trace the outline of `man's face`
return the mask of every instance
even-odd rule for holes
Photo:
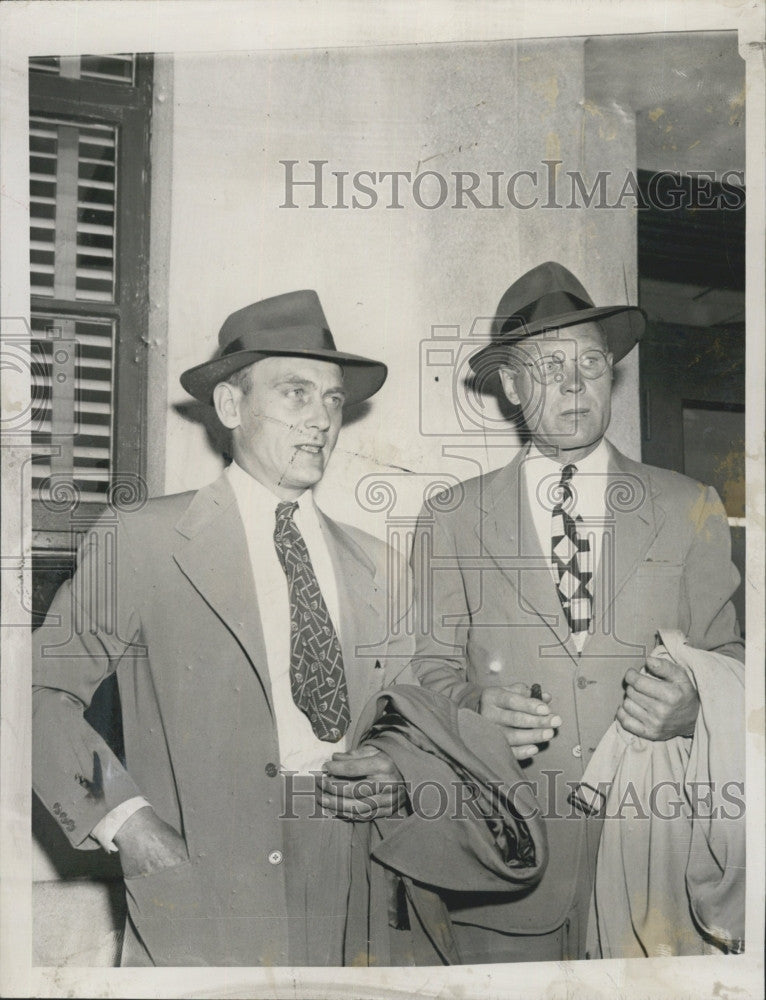
[[[566,453],[569,459],[575,460],[591,452],[603,436],[610,422],[613,359],[600,328],[593,322],[528,337],[512,348],[508,366],[500,369],[502,385],[508,400],[520,408],[536,445],[552,446]]]
[[[250,387],[221,383],[215,388],[214,399],[219,418],[231,429],[234,459],[248,472],[283,499],[294,499],[320,481],[335,445],[341,424],[344,399],[342,369],[334,363],[308,358],[274,356],[255,362],[248,371]]]

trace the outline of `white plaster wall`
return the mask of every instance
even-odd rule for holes
[[[409,515],[419,508],[425,479],[447,471],[461,478],[508,461],[515,438],[512,431],[486,438],[475,423],[469,435],[457,425],[450,368],[421,370],[421,345],[435,325],[456,327],[467,337],[475,318],[491,316],[503,290],[525,270],[549,258],[560,260],[581,278],[599,304],[636,297],[635,214],[628,209],[514,209],[440,208],[428,212],[403,196],[404,209],[387,209],[387,196],[372,210],[284,208],[284,159],[299,160],[296,175],[309,176],[308,159],[328,159],[328,170],[474,171],[486,177],[488,171],[544,170],[543,159],[562,159],[562,170],[635,169],[635,121],[585,103],[582,40],[447,46],[402,46],[366,49],[182,56],[173,58],[172,189],[170,235],[166,492],[196,487],[214,478],[222,464],[201,427],[173,409],[188,401],[177,380],[182,370],[213,355],[219,326],[230,312],[260,298],[301,287],[316,287],[339,347],[386,360],[391,375],[365,415],[346,426],[321,490],[321,503],[333,515],[384,535],[383,515],[360,507],[355,491],[361,477],[378,473],[393,479],[399,500],[395,513]],[[629,453],[638,456],[638,399],[635,357],[624,362],[611,437]],[[499,428],[496,403],[487,400],[491,431]],[[427,425],[436,435],[421,434],[421,410],[427,411]],[[309,196],[298,188],[294,200],[306,207]],[[399,476],[399,470],[417,470],[417,476]]]

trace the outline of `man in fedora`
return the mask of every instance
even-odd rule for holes
[[[491,343],[470,358],[479,385],[495,382],[522,419],[527,442],[507,466],[463,484],[459,495],[439,498],[421,512],[414,552],[431,554],[415,562],[416,599],[420,617],[414,670],[421,683],[501,725],[536,794],[549,837],[549,865],[538,887],[494,902],[465,894],[448,900],[464,961],[528,961],[586,957],[585,932],[602,820],[586,812],[575,794],[587,764],[616,716],[626,732],[655,742],[693,735],[699,706],[696,689],[680,666],[651,655],[659,628],[680,629],[691,647],[744,658],[732,597],[740,579],[730,560],[730,534],[725,513],[715,491],[674,472],[644,465],[622,455],[605,437],[610,421],[614,366],[633,348],[645,329],[642,311],[628,306],[595,307],[583,285],[560,263],[550,262],[535,267],[508,288],[498,306]]]
[[[354,790],[358,781],[381,783],[363,805],[383,817],[399,808],[403,792],[390,757],[372,748],[349,752],[353,729],[363,704],[407,665],[411,652],[404,629],[390,642],[386,545],[363,532],[334,522],[315,505],[311,489],[321,480],[339,434],[344,406],[368,399],[380,389],[387,375],[385,364],[337,350],[315,291],[281,294],[238,310],[223,323],[216,359],[184,372],[180,383],[195,398],[214,407],[219,420],[230,431],[233,462],[214,483],[198,491],[155,499],[133,513],[108,510],[82,548],[78,573],[57,594],[45,624],[34,634],[34,788],[75,848],[120,851],[129,908],[123,965],[342,965],[351,828],[344,820],[363,818]],[[82,717],[103,677],[117,671],[126,754],[124,764]],[[326,768],[317,785],[312,774]]]

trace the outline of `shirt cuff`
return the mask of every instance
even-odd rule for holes
[[[140,809],[151,804],[142,796],[136,796],[122,802],[103,817],[96,825],[91,832],[91,836],[98,841],[102,848],[108,853],[114,853],[118,851],[113,839],[128,818]]]

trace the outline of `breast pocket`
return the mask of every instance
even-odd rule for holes
[[[661,628],[680,628],[679,618],[682,590],[683,566],[675,563],[658,561],[647,561],[638,568],[635,577],[634,623],[636,634],[652,647],[655,634]]]

